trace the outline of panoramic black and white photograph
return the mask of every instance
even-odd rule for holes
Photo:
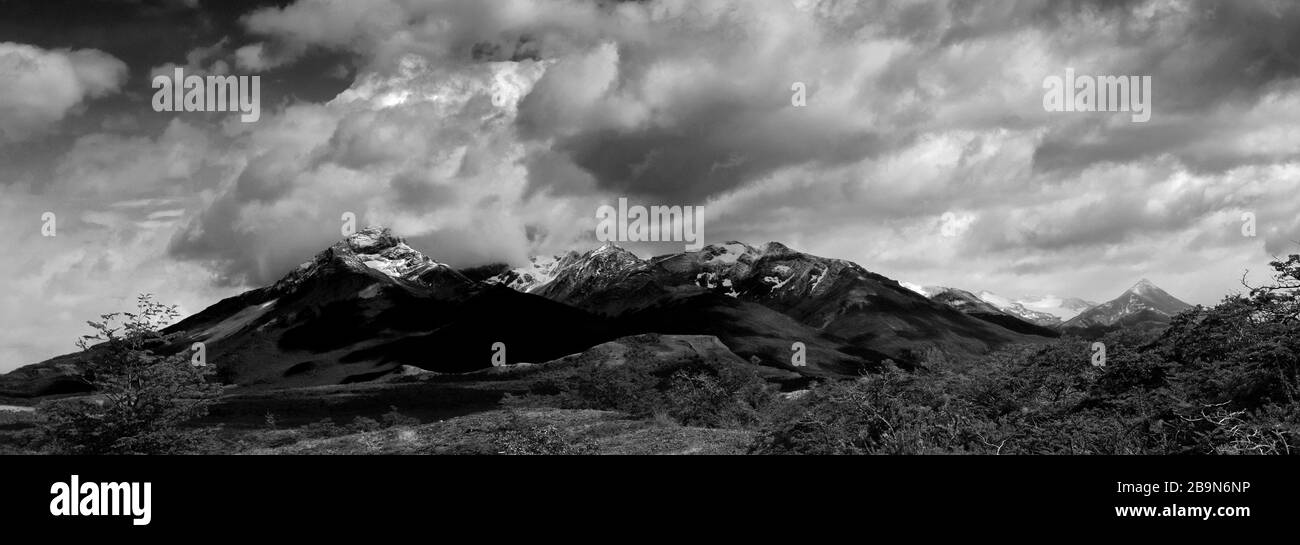
[[[1282,0],[642,0],[3,0],[0,8],[0,278],[0,454],[21,455],[766,455],[1195,456],[1300,454],[1300,3]],[[52,517],[94,514],[96,487],[69,468],[50,491]],[[1215,493],[1244,493],[1251,483],[1213,483]]]

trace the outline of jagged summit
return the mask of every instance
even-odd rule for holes
[[[779,242],[769,241],[762,246],[762,252],[766,255],[775,255],[796,254],[800,253]]]
[[[393,234],[389,227],[371,226],[346,237],[302,264],[275,284],[272,289],[278,291],[293,289],[309,279],[326,273],[342,271],[365,274],[378,273],[397,281],[434,286],[449,283],[458,286],[471,285],[471,281],[447,265],[434,260],[407,245],[403,239]]]
[[[585,258],[591,258],[598,257],[605,258],[611,256],[616,256],[620,259],[625,259],[629,258],[639,260],[639,258],[632,252],[612,242],[605,242],[600,246],[582,255]]]
[[[585,277],[609,275],[618,271],[644,265],[644,261],[630,251],[612,242],[606,242],[598,247],[583,253],[572,250],[563,255],[543,256],[535,256],[530,259],[528,264],[502,272],[484,280],[485,283],[505,286],[521,292],[534,293],[546,287],[562,277],[572,279],[576,276]]]
[[[392,234],[390,228],[379,226],[370,226],[358,232],[346,237],[342,241],[352,250],[359,253],[375,253],[404,244],[402,239]]]
[[[484,280],[488,284],[502,285],[521,292],[529,293],[553,280],[558,273],[583,256],[575,251],[570,251],[563,255],[543,256],[535,256],[530,259],[528,264],[522,267],[507,270]]]
[[[644,265],[646,263],[632,252],[613,243],[607,242],[599,247],[585,253],[568,263],[560,270],[555,271],[558,276],[571,271],[580,276],[592,276],[607,277],[618,272]]]
[[[443,268],[449,270],[448,266],[432,259],[407,245],[404,240],[393,235],[388,228],[371,227],[349,236],[343,242],[353,254],[364,266],[396,278],[415,278],[432,269]]]

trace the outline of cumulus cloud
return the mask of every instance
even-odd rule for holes
[[[0,45],[0,143],[31,140],[44,134],[54,125],[89,100],[117,92],[126,78],[127,65],[111,55],[95,49],[69,50],[65,49],[47,50],[34,46],[3,41]]]
[[[570,215],[545,215],[548,197],[535,197],[529,205],[524,204],[527,174],[521,164],[527,148],[512,137],[511,111],[544,69],[540,62],[486,62],[450,69],[431,65],[422,56],[410,55],[393,74],[373,72],[359,76],[352,86],[328,104],[292,106],[248,127],[238,127],[244,166],[171,242],[173,256],[212,264],[227,284],[267,284],[341,236],[342,214],[353,213],[362,224],[387,224],[439,260],[458,265],[524,260],[531,249],[527,228],[541,226],[539,233],[565,232],[570,242],[579,228]],[[531,206],[538,207],[536,213],[520,213]]]
[[[54,165],[54,191],[71,195],[123,199],[144,195],[166,194],[193,188],[201,169],[221,159],[213,137],[199,127],[177,118],[169,122],[162,132],[154,137],[121,135],[112,133],[92,133],[78,137]]]
[[[1054,254],[1088,253],[1104,260],[1122,245],[1154,244],[1195,232],[1197,244],[1242,245],[1242,241],[1210,235],[1228,211],[1255,209],[1270,218],[1262,245],[1275,250],[1295,229],[1273,209],[1293,202],[1276,167],[1295,161],[1296,42],[1287,38],[1300,9],[1274,3],[1062,2],[853,2],[836,0],[595,2],[556,0],[514,0],[496,3],[302,0],[284,7],[259,9],[242,18],[249,32],[262,40],[240,50],[241,65],[260,70],[291,64],[314,49],[351,53],[361,70],[352,86],[327,105],[290,107],[278,119],[249,130],[247,167],[173,243],[174,255],[217,262],[231,281],[265,282],[329,239],[344,209],[397,226],[452,260],[520,259],[526,253],[581,243],[592,206],[625,195],[670,204],[708,204],[714,235],[751,240],[767,237],[901,272],[946,266],[944,259],[986,258],[1002,284],[1030,271],[1051,269]],[[1131,124],[1126,116],[1054,114],[1041,110],[1042,80],[1071,66],[1081,73],[1152,76],[1156,83],[1154,116],[1148,124]],[[892,246],[844,248],[833,233],[876,233],[892,241],[934,240],[950,257],[917,258]]]

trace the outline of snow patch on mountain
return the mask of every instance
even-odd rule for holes
[[[577,254],[573,252],[564,256],[550,256],[532,257],[526,266],[513,269],[484,280],[490,284],[499,284],[524,293],[530,293],[552,281],[565,266],[577,258]]]
[[[285,291],[294,289],[326,268],[339,267],[359,272],[370,270],[398,280],[427,284],[440,276],[460,276],[451,267],[430,258],[409,246],[401,239],[393,235],[388,228],[369,227],[351,235],[318,254],[311,260],[303,263],[275,284],[273,290]]]
[[[925,286],[909,282],[901,281],[898,283],[903,287],[927,298],[931,298],[935,295],[949,290],[950,288],[942,286]]]
[[[712,245],[708,247],[710,253],[706,261],[716,261],[725,264],[733,264],[737,262],[741,256],[751,253],[753,249],[744,244],[737,242],[730,242],[720,245]]]
[[[828,268],[824,268],[813,272],[811,275],[812,285],[809,289],[809,293],[816,293],[818,287],[826,277],[829,270]]]
[[[1096,304],[1082,299],[1074,298],[1064,298],[1053,295],[1037,296],[1027,296],[1013,299],[987,291],[981,291],[976,295],[981,299],[989,303],[1003,311],[1039,325],[1052,325],[1061,323],[1096,305]]]
[[[198,334],[196,338],[205,342],[213,342],[221,340],[239,331],[268,313],[275,305],[277,298],[260,304],[249,306]]]

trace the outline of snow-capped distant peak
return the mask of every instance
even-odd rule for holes
[[[716,244],[707,246],[700,251],[704,253],[706,262],[716,262],[724,264],[734,264],[743,256],[747,254],[755,253],[754,249],[747,245],[739,242],[732,241],[724,244]]]
[[[394,279],[429,284],[434,277],[459,276],[451,267],[436,261],[409,246],[401,239],[393,235],[389,229],[380,227],[368,227],[345,238],[298,267],[274,285],[277,290],[293,289],[322,270],[337,267],[359,272],[374,271]],[[432,271],[438,271],[438,274],[428,275]]]
[[[1142,279],[1115,299],[1094,307],[1072,319],[1066,326],[1090,327],[1095,326],[1110,326],[1124,321],[1137,319],[1152,320],[1166,319],[1192,306],[1172,296],[1146,279]]]
[[[559,273],[564,265],[576,257],[573,252],[565,256],[533,256],[527,265],[507,271],[486,280],[488,284],[500,284],[520,292],[529,293],[552,281]]]
[[[1141,295],[1147,295],[1162,291],[1156,285],[1147,279],[1143,278],[1126,291],[1129,291]]]
[[[1004,312],[1038,325],[1054,325],[1074,316],[1092,305],[1080,300],[1064,299],[1055,296],[1025,297],[1014,299],[985,290],[978,293],[977,297]]]

